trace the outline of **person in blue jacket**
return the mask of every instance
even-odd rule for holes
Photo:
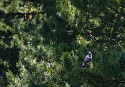
[[[89,51],[84,60],[83,65],[82,63],[82,68],[85,68],[86,64],[90,62],[92,59],[92,53]]]

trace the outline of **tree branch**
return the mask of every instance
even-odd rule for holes
[[[24,13],[16,12],[18,13],[8,13],[6,14],[0,13],[0,17],[16,17],[14,16],[22,17],[32,15],[40,14],[44,14],[44,12],[36,12]]]
[[[125,17],[125,13],[120,12],[112,8],[111,6],[107,5],[106,7],[114,12],[119,15],[123,17]]]

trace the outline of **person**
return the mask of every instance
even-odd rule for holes
[[[85,68],[86,64],[90,62],[92,59],[92,54],[89,50],[88,55],[87,54],[82,65],[82,68]]]

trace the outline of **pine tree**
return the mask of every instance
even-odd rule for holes
[[[124,2],[121,0],[114,1],[112,0],[94,0],[96,1],[88,0],[35,0],[37,1],[32,0],[18,1],[5,0],[1,2],[0,17],[1,21],[0,28],[0,65],[1,69],[0,84],[10,87],[72,87],[99,87],[97,86],[106,87],[110,86],[113,87],[120,87],[125,85],[125,81],[124,58],[125,51],[124,40],[125,33],[124,26]],[[93,60],[87,66],[85,70],[82,70],[81,67],[83,60],[85,56],[90,49],[93,54]]]

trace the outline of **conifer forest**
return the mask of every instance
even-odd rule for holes
[[[0,0],[0,87],[125,87],[125,0]],[[92,54],[92,59],[83,70],[82,66],[84,59],[89,50]]]

